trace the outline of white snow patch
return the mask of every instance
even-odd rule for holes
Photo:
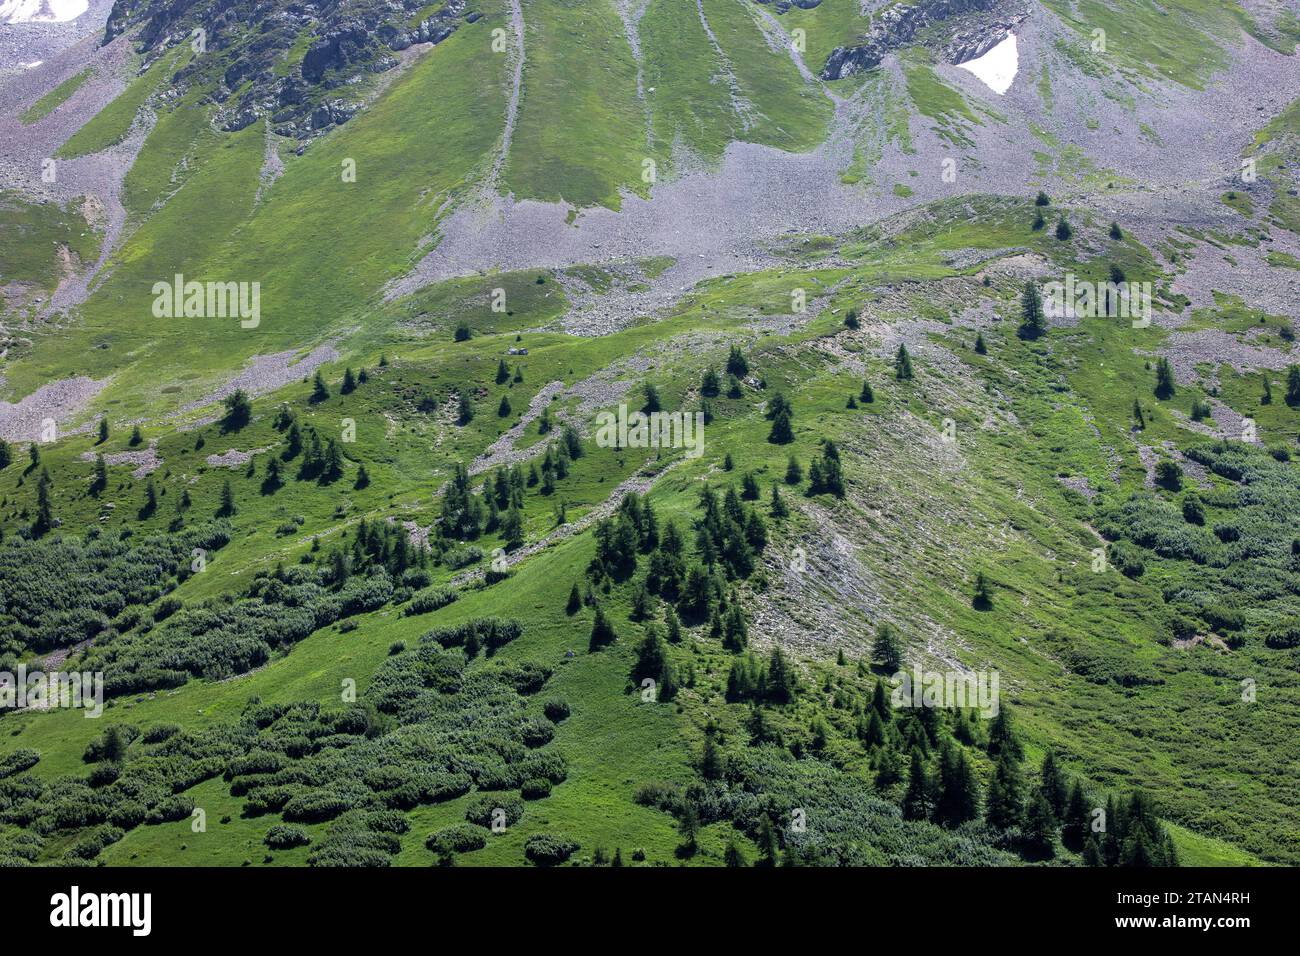
[[[1004,94],[1012,84],[1018,69],[1018,51],[1015,33],[1009,33],[1007,37],[981,56],[956,66],[972,73],[999,95]]]
[[[44,61],[39,60],[28,63],[21,63],[20,66],[25,69],[31,69],[36,67],[40,65]]]
[[[64,22],[74,20],[88,9],[88,0],[0,0],[0,23],[12,24],[30,22]]]

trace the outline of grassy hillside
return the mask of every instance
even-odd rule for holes
[[[223,75],[233,47],[198,62],[177,42],[59,148],[67,159],[140,145],[110,197],[121,229],[107,265],[71,310],[39,321],[34,305],[98,256],[100,206],[0,197],[5,435],[55,409],[58,440],[0,445],[0,667],[102,673],[107,697],[101,719],[65,708],[0,709],[0,864],[213,865],[1290,865],[1300,862],[1290,768],[1300,757],[1300,368],[1293,324],[1296,103],[1209,143],[1197,187],[1118,174],[1071,124],[1090,101],[1108,97],[1136,130],[1139,100],[1210,92],[1246,44],[1283,58],[1291,20],[1261,25],[1234,4],[1045,3],[1049,39],[1022,54],[1042,71],[1005,100],[953,74],[936,24],[877,70],[829,86],[800,75],[869,29],[857,0],[787,10],[746,2],[487,1],[440,40],[366,50],[392,60],[354,84],[334,65],[302,96],[361,107],[317,137],[291,138],[271,112],[231,133],[220,126],[265,76]],[[261,323],[154,315],[154,283],[186,280],[258,283]],[[1157,321],[1041,310],[1051,281],[1149,283]],[[622,407],[701,416],[700,451],[605,440],[598,415]],[[998,680],[997,714],[966,701],[914,707],[895,692],[910,669]],[[465,244],[462,275],[392,292],[448,235]],[[333,55],[308,28],[285,37],[271,75],[302,79],[305,61]],[[23,123],[50,116],[87,80],[80,74],[26,107]],[[962,187],[936,192],[932,172],[949,152],[962,156]],[[102,385],[83,405],[58,406],[61,384],[78,375]],[[747,151],[719,184],[722,155],[739,142],[772,148]],[[690,228],[701,243],[667,255],[662,237]],[[408,29],[445,11],[401,8]],[[1086,49],[1096,26],[1110,37],[1105,58]],[[738,167],[768,161],[797,183]],[[1260,178],[1227,181],[1247,157]],[[966,187],[986,172],[999,195]],[[1065,119],[1025,112],[1038,99]]]

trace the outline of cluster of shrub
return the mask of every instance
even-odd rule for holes
[[[1109,542],[1108,559],[1119,571],[1133,578],[1142,576],[1150,565],[1160,565],[1170,638],[1184,640],[1206,631],[1220,636],[1231,648],[1243,645],[1251,634],[1261,635],[1266,646],[1284,650],[1300,646],[1300,474],[1286,458],[1249,443],[1218,441],[1187,449],[1186,456],[1232,484],[1206,490],[1184,489],[1178,499],[1167,493],[1146,490],[1100,510],[1096,527]]]
[[[129,528],[107,535],[92,527],[84,536],[56,535],[38,539],[10,535],[0,546],[0,578],[5,584],[0,602],[0,655],[69,647],[88,639],[108,640],[133,626],[129,610],[158,600],[190,575],[195,548],[211,554],[230,541],[230,525],[220,521],[174,533],[137,537]]]
[[[551,672],[537,665],[497,661],[470,669],[467,649],[473,642],[497,648],[520,633],[518,622],[487,619],[429,632],[416,648],[387,658],[361,701],[329,712],[316,702],[269,704],[251,700],[237,722],[190,733],[170,724],[141,729],[128,724],[111,724],[84,752],[88,775],[46,781],[28,772],[40,756],[25,750],[8,757],[0,769],[0,823],[21,827],[38,837],[75,837],[64,861],[88,861],[133,827],[189,818],[195,802],[183,792],[206,779],[223,778],[249,818],[276,813],[284,820],[267,829],[266,844],[276,850],[311,844],[311,865],[388,865],[409,825],[403,813],[419,805],[453,799],[476,790],[484,794],[466,810],[470,822],[488,827],[492,810],[502,806],[517,822],[525,799],[540,799],[567,776],[565,760],[549,745],[569,706],[561,700],[546,701],[539,713],[530,713],[525,700],[542,689]],[[0,860],[32,862],[41,848],[29,853],[0,845]],[[323,837],[311,840],[306,825],[330,823]]]
[[[316,543],[298,566],[258,572],[242,594],[217,597],[186,606],[165,594],[205,564],[231,537],[225,520],[136,541],[129,528],[109,536],[92,529],[85,537],[51,536],[38,540],[13,537],[0,548],[0,568],[9,584],[0,617],[0,663],[27,653],[94,640],[83,652],[83,668],[104,673],[107,696],[178,686],[192,677],[220,679],[256,668],[321,627],[413,597],[417,614],[438,608],[455,599],[455,591],[430,587],[428,552],[412,544],[406,530],[395,524],[362,520],[352,535],[345,531],[342,543],[326,553]],[[198,548],[205,552],[202,564],[192,559]]]

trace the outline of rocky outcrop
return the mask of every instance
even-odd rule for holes
[[[399,60],[393,55],[414,45],[441,43],[463,24],[476,22],[482,14],[466,10],[466,0],[449,0],[412,28],[411,15],[427,7],[429,0],[364,0],[305,2],[301,0],[116,0],[105,28],[105,43],[131,29],[138,29],[136,44],[146,66],[180,43],[195,43],[196,31],[202,30],[203,52],[173,76],[171,87],[201,87],[218,107],[217,123],[227,131],[240,130],[269,115],[276,133],[304,140],[348,120],[360,108],[358,79],[393,68]],[[285,75],[284,59],[305,35],[314,38],[300,61]]]
[[[881,11],[860,44],[833,49],[819,76],[825,80],[836,80],[877,67],[886,55],[912,43],[920,43],[937,50],[947,62],[959,63],[982,55],[1003,39],[1011,27],[1028,15],[1023,0],[921,0],[912,4],[896,4]]]
[[[782,14],[789,10],[792,6],[807,10],[812,9],[820,5],[823,0],[756,0],[756,2],[765,5],[772,5],[778,14]]]

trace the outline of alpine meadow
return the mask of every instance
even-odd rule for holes
[[[1300,10],[1293,0],[0,0],[0,867],[53,869],[73,920],[90,872],[134,868],[947,867],[965,884],[1031,869],[1047,894],[1073,871],[1300,866]]]

